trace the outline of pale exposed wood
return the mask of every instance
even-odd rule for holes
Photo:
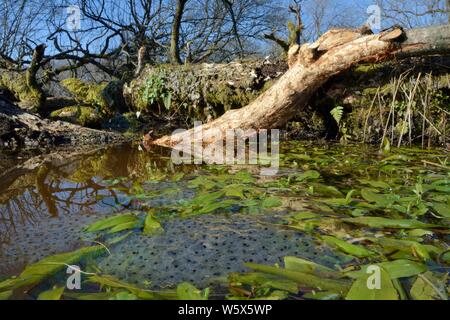
[[[279,128],[292,118],[297,110],[305,107],[313,93],[331,77],[363,61],[378,61],[404,55],[421,55],[445,52],[450,52],[450,25],[406,31],[404,38],[402,29],[395,29],[375,35],[364,35],[357,31],[341,30],[342,35],[338,30],[333,30],[327,33],[314,44],[305,44],[300,47],[293,49],[290,55],[290,68],[274,85],[246,107],[236,110],[229,111],[219,118],[202,126],[201,129],[206,137],[219,130],[224,137],[227,129],[253,129],[257,130],[264,129]],[[151,143],[163,146],[173,147],[188,139],[194,140],[194,129],[169,136],[146,143]],[[215,142],[214,136],[207,141],[202,140],[203,146]],[[324,50],[320,52],[321,45]]]

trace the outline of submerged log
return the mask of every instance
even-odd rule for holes
[[[331,30],[325,34],[313,44],[305,44],[289,51],[290,69],[270,88],[251,103],[241,109],[228,111],[223,116],[196,129],[202,131],[202,137],[208,136],[209,140],[202,139],[201,144],[205,146],[216,142],[217,137],[225,137],[228,130],[237,129],[247,130],[252,129],[256,130],[278,128],[287,123],[295,114],[297,110],[305,107],[313,94],[331,77],[342,72],[359,63],[392,59],[397,57],[446,53],[450,52],[450,25],[403,31],[400,27],[374,35],[368,35],[354,30]],[[170,147],[174,147],[187,141],[196,142],[193,129],[154,140],[146,136],[145,145],[153,144]]]

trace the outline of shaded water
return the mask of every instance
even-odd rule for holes
[[[379,254],[375,261],[409,258],[423,261],[421,255],[364,239],[388,237],[403,241],[414,241],[430,249],[428,263],[435,272],[445,272],[448,243],[449,207],[449,173],[446,153],[442,150],[399,149],[386,156],[367,146],[315,145],[304,143],[284,143],[281,149],[281,168],[277,177],[261,177],[256,166],[176,166],[171,163],[169,150],[157,148],[149,152],[139,151],[136,145],[129,144],[91,151],[66,153],[18,159],[13,155],[5,155],[0,180],[0,279],[19,274],[28,265],[55,254],[71,251],[100,242],[108,246],[109,253],[97,259],[87,267],[137,286],[154,290],[175,288],[180,282],[189,282],[200,288],[213,287],[217,297],[225,296],[231,272],[247,273],[251,270],[242,263],[247,262],[267,265],[282,264],[285,256],[301,257],[331,268],[343,268],[372,260],[323,239],[327,235],[357,244]],[[145,235],[139,226],[112,234],[87,233],[84,228],[103,218],[131,213],[141,220],[151,213],[160,227],[160,232]],[[357,219],[371,216],[439,225],[438,229],[423,225],[399,227],[392,223],[381,227],[344,219]],[[113,241],[117,235],[125,237],[120,241]]]

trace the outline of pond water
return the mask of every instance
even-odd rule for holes
[[[262,298],[328,299],[359,298],[446,299],[448,290],[450,205],[450,174],[446,150],[396,149],[382,155],[376,148],[360,145],[317,144],[302,142],[286,142],[281,144],[281,167],[276,177],[261,176],[258,166],[173,165],[169,150],[158,148],[144,152],[134,143],[83,152],[57,152],[51,155],[19,157],[3,153],[0,177],[0,298],[128,299],[223,298],[241,299]],[[374,294],[361,285],[367,277],[367,265],[380,266],[383,288]],[[81,266],[81,288],[68,288],[68,265]]]

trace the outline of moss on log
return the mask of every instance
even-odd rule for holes
[[[124,89],[124,96],[127,103],[133,110],[156,115],[171,115],[175,114],[182,115],[186,118],[206,119],[218,117],[228,110],[240,108],[251,102],[262,92],[269,87],[273,80],[282,75],[287,67],[284,62],[250,61],[248,62],[234,62],[226,64],[207,64],[176,66],[166,65],[156,67],[148,66],[141,72],[139,77],[128,84]]]

